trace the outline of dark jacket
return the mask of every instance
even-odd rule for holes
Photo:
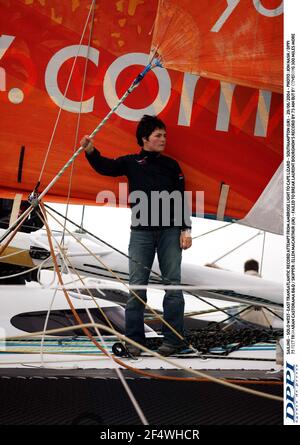
[[[159,153],[142,150],[139,154],[133,154],[120,157],[116,159],[110,159],[103,156],[95,148],[94,151],[86,155],[90,164],[98,173],[108,176],[127,176],[129,185],[129,202],[132,209],[132,229],[147,230],[155,230],[169,227],[178,226],[183,230],[191,227],[189,207],[184,198],[184,177],[177,161]],[[147,210],[142,219],[137,209],[142,207],[140,201],[133,195],[137,195],[143,191],[147,197]],[[163,192],[171,193],[178,191],[173,196],[177,195],[178,200],[171,199],[169,205],[165,200],[168,194],[164,193],[163,199],[159,200],[158,193]]]

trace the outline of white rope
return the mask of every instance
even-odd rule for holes
[[[223,255],[212,262],[212,264],[214,264],[216,263],[227,256],[235,251],[255,238],[261,235],[262,233],[263,232],[258,232],[258,233],[245,241],[234,248],[227,252]]]
[[[56,288],[54,293],[48,309],[44,325],[43,330],[42,338],[41,341],[40,353],[42,368],[44,365],[44,342],[46,334],[48,323],[51,311],[57,294],[58,288]]]
[[[44,348],[45,332],[46,332],[49,320],[51,311],[59,288],[58,287],[56,288],[49,306],[45,320],[41,342],[40,353],[41,362],[42,368],[44,365]],[[50,231],[51,235],[57,244],[59,249],[58,257],[59,253],[63,264],[61,273],[63,273],[63,271],[66,265],[62,254],[62,248],[61,250],[59,244],[57,241],[44,218],[43,217],[39,211],[38,213],[39,217],[45,226],[46,228],[47,226]],[[53,283],[55,279],[56,275],[56,271],[54,271],[54,275],[51,283]],[[40,269],[38,279],[40,284]]]
[[[89,11],[80,40],[77,53],[73,62],[69,77],[67,83],[64,93],[63,101],[61,106],[60,106],[56,120],[54,126],[50,139],[46,154],[44,160],[40,173],[40,175],[38,180],[40,183],[46,164],[52,145],[53,141],[59,121],[62,110],[62,108],[64,104],[71,80],[75,66],[76,63],[82,46],[82,44],[86,30],[92,10],[94,4],[94,0],[92,0]]]
[[[123,386],[139,417],[143,425],[149,425],[149,424],[146,418],[137,401],[127,383],[119,368],[115,368],[115,370]]]
[[[47,314],[44,325],[42,338],[41,342],[40,353],[42,367],[44,364],[44,341],[49,320],[50,315],[55,299],[57,292],[59,289],[57,286],[54,293],[48,309]],[[62,269],[61,273],[63,273],[64,269],[65,268],[68,272],[68,267],[66,263],[63,255],[63,251],[60,246],[49,227],[47,222],[39,212],[39,214],[40,218],[44,224],[49,230],[52,237],[57,245],[59,251],[59,255],[61,259],[62,263]],[[56,276],[56,271],[54,276],[54,280]],[[95,321],[93,320],[89,320],[93,322]]]
[[[86,251],[90,253],[90,255],[94,258],[114,277],[128,289],[129,289],[128,285],[119,277],[119,275],[112,270],[86,246],[82,243],[80,239],[76,237],[73,233],[66,229],[66,230]],[[134,291],[131,293],[147,308],[165,325],[181,340],[183,340],[183,338],[173,327],[150,306],[142,300],[142,298]],[[49,210],[47,210],[47,214],[49,214],[58,224],[62,224],[57,219],[57,218],[53,216]]]
[[[63,263],[63,265],[66,269],[69,274],[71,274],[70,268],[69,267],[67,263],[68,262],[73,271],[73,273],[77,275],[78,279],[79,280],[76,280],[81,282],[83,286],[83,289],[87,290],[92,300],[94,301],[95,305],[99,310],[103,316],[110,326],[111,327],[113,327],[110,321],[102,309],[97,303],[96,299],[95,298],[90,291],[90,289],[85,285],[84,280],[79,274],[77,270],[74,267],[69,257],[66,253],[61,247],[58,242],[55,238],[51,233],[52,238],[54,239],[60,251],[61,256]],[[77,292],[81,301],[84,301],[83,296],[80,291],[78,287],[76,287]],[[65,286],[60,286],[66,290]],[[105,296],[105,293],[101,292],[102,295]],[[86,310],[89,314],[89,311],[87,307]],[[91,321],[94,322],[93,318]],[[51,231],[49,227],[50,233]]]
[[[262,251],[261,258],[260,269],[259,273],[261,277],[262,275],[263,266],[264,256],[265,247],[266,237],[266,233],[264,230],[263,234],[264,232],[263,240]]]
[[[203,233],[199,235],[192,237],[193,240],[197,239],[212,233],[225,228],[229,226],[233,226],[234,222],[231,222],[211,230]]]
[[[120,282],[116,283],[112,282],[105,284],[107,283],[92,281],[96,289],[100,291],[102,289],[122,290],[123,288],[127,291],[136,290],[145,290],[149,289],[162,290],[184,290],[182,291],[196,290],[219,291],[234,290],[234,292],[249,290],[249,284],[244,286],[240,285],[232,287],[228,285],[224,286],[213,284],[215,283],[210,284],[182,285],[166,285],[162,284],[136,285],[130,285],[125,282]],[[69,289],[65,287],[76,282],[80,280],[74,279],[63,286],[59,284],[56,286],[49,286],[50,289]],[[259,285],[254,288],[257,290],[262,290],[266,288],[262,285],[260,287],[258,282],[254,283]],[[48,286],[43,285],[44,288]],[[108,277],[108,281],[110,281]]]
[[[117,367],[115,370],[119,379],[120,379],[122,385],[123,385],[124,389],[128,396],[134,408],[142,423],[142,424],[146,425],[150,424],[147,421],[145,416],[132,392],[120,371]],[[102,346],[106,351],[109,358],[112,363],[114,362],[112,355],[106,347],[105,341],[103,337],[100,332],[98,327],[95,327],[95,330]],[[79,291],[79,289],[76,289],[81,297],[81,301],[84,306],[91,323],[96,326],[95,321],[89,309],[86,305],[86,301],[83,299],[82,295]],[[74,269],[69,259],[68,260],[73,270]],[[70,271],[66,263],[67,268],[70,273]]]
[[[146,418],[141,409],[137,401],[125,380],[121,373],[119,369],[116,369],[117,376],[118,376],[135,410],[141,421],[144,425],[148,425]],[[81,294],[77,288],[78,293],[80,296],[81,302],[84,306],[91,324],[95,326],[95,330],[102,346],[106,352],[111,362],[114,362],[113,358],[110,352],[106,347],[105,341],[98,328],[89,309],[86,304],[86,302],[83,298],[82,294]],[[66,253],[61,247],[55,238],[52,234],[47,221],[46,222],[46,218],[44,221],[52,237],[55,241],[60,251],[63,264],[66,268],[70,274],[70,270],[68,266],[67,261],[68,261],[73,269],[74,269],[71,262],[67,257]],[[82,281],[83,285],[85,283]],[[45,335],[44,333],[43,339]]]
[[[8,279],[11,278],[20,276],[31,272],[37,269],[40,269],[47,260],[48,262],[48,258],[44,260],[43,261],[41,264],[26,270],[18,273],[5,276],[0,276],[0,280]]]
[[[4,256],[0,256],[0,260],[2,261],[2,260],[7,258],[10,257],[17,255],[19,255],[21,253],[28,252],[28,250],[26,249],[22,250],[19,250],[11,253]]]
[[[88,42],[88,46],[87,55],[85,59],[85,63],[84,74],[82,84],[79,113],[78,112],[75,134],[74,146],[73,150],[73,154],[75,153],[78,142],[79,130],[82,111],[82,106],[83,98],[86,82],[87,72],[88,60],[90,51],[92,35],[94,22],[95,0],[93,0],[93,6],[92,13],[90,30]],[[65,213],[65,217],[67,218],[69,209],[69,205],[71,192],[73,175],[74,167],[74,163],[72,163],[69,180],[67,199],[66,209]],[[61,243],[64,244],[65,230],[67,221],[65,218],[64,223],[62,239]]]
[[[40,364],[40,360],[38,361],[32,360],[32,359],[25,362],[24,363],[24,359],[17,361],[2,361],[1,359],[0,366],[0,370],[2,365],[19,365],[38,368],[41,368],[41,366],[31,366],[30,363],[35,364]],[[61,363],[59,364],[68,363],[74,363],[74,357],[73,359],[58,357],[60,358],[58,358],[54,360],[44,360],[44,363]],[[105,357],[96,356],[98,357],[93,356],[93,357],[88,356],[85,358],[77,358],[77,355],[76,357],[76,362],[89,362],[102,360],[103,358],[106,359],[106,355]],[[69,356],[71,354],[67,353],[62,354],[65,355]],[[65,369],[75,369],[72,367],[68,368]],[[62,355],[60,352],[60,354],[56,353],[55,355]],[[31,353],[26,353],[31,356]],[[58,367],[54,367],[55,370]],[[50,355],[54,355],[52,354],[47,354]],[[80,357],[80,354],[76,354],[79,355]],[[49,368],[48,366],[47,369]]]
[[[254,390],[231,383],[225,380],[214,377],[206,373],[183,366],[180,362],[176,362],[168,357],[164,357],[152,350],[151,350],[114,330],[102,324],[98,323],[94,324],[88,323],[79,325],[63,328],[48,330],[46,333],[50,335],[60,332],[65,332],[71,330],[86,328],[88,329],[97,327],[103,330],[105,330],[111,334],[116,336],[119,340],[124,341],[133,345],[145,352],[152,355],[152,356],[164,361],[176,368],[179,368],[190,373],[195,376],[207,379],[213,382],[239,391],[273,400],[282,402],[283,398],[278,396]],[[16,339],[29,338],[33,336],[37,336],[43,333],[40,331],[29,334],[26,334],[21,336],[11,337],[4,339],[0,338],[0,341],[11,339]]]
[[[89,138],[93,138],[100,130],[111,116],[117,109],[125,100],[128,96],[139,84],[147,72],[151,70],[157,66],[161,66],[159,60],[155,60],[151,66],[147,65],[143,72],[138,75],[134,80],[130,86],[117,103],[110,111],[89,136]],[[61,169],[41,193],[40,195],[36,196],[35,190],[31,195],[33,199],[34,205],[38,205],[53,186],[60,178],[68,168],[75,160],[86,148],[81,145],[73,155]],[[20,222],[23,218],[31,212],[33,208],[33,204],[30,205],[32,206],[23,213],[4,233],[0,239],[0,243],[9,235]]]

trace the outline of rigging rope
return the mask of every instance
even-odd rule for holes
[[[48,224],[47,219],[46,210],[41,202],[41,211],[43,215],[44,220],[47,231],[48,240],[54,265],[56,269],[58,278],[62,286],[63,285],[63,281],[60,273],[55,255],[51,238],[51,231]],[[148,424],[146,419],[141,410],[128,385],[125,382],[125,389],[131,400],[135,409],[141,420],[143,424]],[[100,344],[91,334],[88,329],[84,328],[83,329],[84,332],[95,345],[106,355],[112,360],[117,361],[105,348],[105,346],[102,346]],[[65,296],[73,314],[78,324],[82,324],[82,321],[75,308],[72,303],[71,299],[65,289],[63,289]],[[92,321],[91,325],[94,325],[98,336],[99,336],[100,340],[104,345],[104,341],[98,329],[98,326]],[[88,313],[93,321],[91,314],[88,310]],[[121,384],[125,380],[121,378]]]
[[[77,120],[73,153],[74,155],[78,141],[80,122],[81,118],[82,106],[83,97],[86,83],[87,71],[88,62],[92,36],[94,24],[95,4],[95,0],[93,0],[93,5],[91,21],[89,37],[88,41],[88,45],[87,55],[85,61],[84,73],[81,92],[80,103],[79,114],[78,112]],[[74,168],[74,164],[73,162],[71,169],[69,180],[66,208],[65,216],[69,215],[68,214],[70,198],[72,185],[72,181]],[[65,228],[64,225],[61,244],[64,244]],[[64,219],[66,225],[66,218],[65,220]]]
[[[130,290],[129,286],[122,279],[99,258],[87,247],[71,232],[67,229],[66,230],[83,248],[103,266],[104,266],[106,270],[110,272],[110,274],[114,277],[129,290]],[[131,290],[131,294],[132,294],[148,309],[166,326],[181,340],[183,340],[183,338],[176,330],[176,329],[165,320],[146,303],[144,301],[135,291]],[[58,224],[62,224],[48,211],[47,212]]]
[[[258,233],[245,241],[229,251],[229,252],[226,253],[212,262],[212,264],[214,264],[216,263],[227,256],[235,251],[255,238],[261,235],[262,233],[263,232],[258,232]]]
[[[57,221],[58,222],[56,218],[53,217],[54,216],[50,214],[52,213],[49,212],[50,216],[51,216]],[[85,247],[86,249],[87,250],[89,251],[89,248],[88,250],[80,241],[80,244],[82,244],[84,248]],[[122,281],[119,277],[119,281],[121,281],[122,283]],[[73,238],[78,239],[76,237]],[[106,266],[105,266],[106,268],[108,267]],[[194,346],[192,345],[191,345],[192,347]],[[72,233],[71,235],[73,236]],[[101,260],[100,262],[102,263]]]
[[[249,309],[249,306],[248,306],[246,307],[245,307],[238,312],[234,314],[229,315],[229,317],[228,318],[217,323],[217,324],[226,323],[233,318],[233,320],[224,327],[224,330],[228,329],[228,328],[230,325],[235,323],[237,322],[241,323],[239,322],[245,321],[236,317],[238,317],[240,315],[245,312]],[[244,323],[247,327],[248,325],[249,324],[244,322]]]
[[[20,276],[25,274],[25,275],[32,272],[33,271],[38,269],[39,270],[43,267],[44,263],[45,263],[49,260],[47,257],[46,259],[42,261],[42,263],[38,265],[31,268],[26,268],[26,269],[14,274],[12,274],[5,276],[0,276],[0,280],[3,280]],[[19,269],[23,269],[25,267],[23,266],[18,266],[21,268]],[[1,285],[1,281],[0,283]]]
[[[172,282],[162,275],[150,268],[149,268],[120,250],[115,247],[109,243],[105,241],[99,237],[90,232],[85,228],[83,228],[85,233],[89,235],[98,241],[102,243],[128,259],[130,259],[138,265],[142,265],[145,269],[150,271],[154,275],[161,279],[161,280],[166,281],[172,284]],[[228,316],[229,314],[224,310],[214,305],[212,302],[204,300],[204,299],[190,291],[185,292],[192,296],[214,308],[224,313]],[[48,205],[44,204],[47,209],[49,209],[64,219],[64,215],[54,209]],[[67,221],[72,223],[75,227],[80,228],[80,226],[68,218]],[[52,214],[52,218],[54,218]],[[234,315],[231,316],[235,317]]]
[[[33,210],[33,209],[32,205],[24,211],[11,227],[11,228],[7,229],[7,230],[0,240],[0,243],[5,239],[6,239],[9,234],[11,234],[11,235],[6,242],[2,245],[0,244],[0,257],[9,245],[10,243],[25,220]]]
[[[52,145],[53,141],[62,111],[62,107],[63,107],[72,77],[79,54],[82,47],[82,44],[91,13],[94,9],[95,0],[92,0],[89,10],[87,18],[83,29],[78,47],[78,51],[73,61],[66,87],[64,92],[62,105],[60,106],[56,120],[54,126],[50,139],[43,163],[38,180],[38,184],[40,183],[43,175],[46,164]]]
[[[83,280],[80,276],[78,272],[73,266],[71,262],[69,257],[66,254],[64,250],[53,235],[50,229],[51,235],[51,236],[52,236],[58,248],[63,265],[69,274],[71,273],[69,268],[67,262],[68,261],[73,271],[77,276],[79,281],[83,284],[85,288],[99,310],[101,314],[110,327],[113,328],[113,326],[105,313],[102,309],[98,304],[96,300],[88,288],[86,288]],[[39,213],[39,216],[46,227],[48,226],[49,229],[49,227],[43,217]],[[84,301],[80,292],[78,288],[77,287],[77,291],[81,296],[81,300]],[[46,330],[47,325],[45,322],[45,326],[44,330]],[[91,320],[92,323],[95,320]],[[57,287],[56,292],[58,289]]]
[[[114,357],[114,361],[127,369],[128,369],[142,375],[161,380],[190,381],[203,381],[203,379],[217,383],[221,385],[226,386],[239,391],[265,398],[282,402],[283,398],[281,397],[251,389],[242,387],[225,380],[214,377],[206,373],[183,366],[179,361],[176,362],[168,357],[163,357],[154,351],[152,351],[144,346],[139,344],[122,334],[99,323],[95,324],[89,323],[58,329],[52,329],[45,332],[49,335],[69,331],[70,329],[75,330],[81,329],[85,330],[96,327],[105,330],[109,333],[118,337],[121,341],[125,341],[141,349],[141,350],[150,354],[154,357],[158,358],[177,368],[179,368],[194,375],[195,377],[190,378],[159,375],[140,370],[129,365]],[[33,336],[39,336],[42,332],[41,331],[23,335],[22,336],[8,337],[7,340],[29,338]],[[97,343],[94,339],[93,343]]]
[[[84,150],[84,147],[80,146],[77,150],[42,192],[38,196],[37,189],[37,185],[30,197],[30,201],[31,205],[5,232],[0,239],[0,243],[17,227],[23,217],[28,215],[33,207],[38,205],[44,197],[53,186],[57,182],[67,169]],[[109,119],[112,115],[117,109],[125,100],[128,96],[140,83],[148,72],[154,68],[158,66],[162,66],[159,59],[155,59],[144,68],[144,69],[134,80],[130,86],[117,103],[110,111],[89,136],[92,139],[96,135]]]
[[[22,249],[24,250],[18,250],[9,254],[5,255],[2,255],[1,258],[1,262],[4,259],[17,255],[22,254],[20,253],[28,252],[28,250],[26,249]]]
[[[48,224],[46,224],[47,230],[48,239],[51,251],[52,256],[59,279],[62,285],[63,285],[62,281],[58,267],[51,240]],[[139,371],[135,368],[133,368],[127,365],[115,358],[114,359],[115,361],[131,370],[141,373],[143,375],[147,375],[156,378],[166,379],[169,380],[174,378],[165,376],[164,377]],[[65,290],[63,289],[66,296],[67,300],[76,319],[81,322],[80,318],[72,304]],[[84,331],[96,346],[100,348],[105,354],[107,354],[105,350],[103,350],[96,340],[94,340],[89,331],[84,329]],[[210,380],[214,380],[226,386],[231,385],[232,387],[236,387],[236,385],[233,385],[227,382],[222,382],[216,379],[209,377]],[[138,345],[143,350],[148,350],[142,346],[123,336],[121,336],[132,344]],[[270,398],[270,394],[265,394],[255,391],[258,395]],[[152,354],[160,358],[159,354],[154,353]],[[185,379],[177,378],[175,380],[187,380]],[[170,362],[169,359],[164,358],[165,361]],[[195,371],[189,370],[191,373],[195,373]],[[198,375],[206,375],[198,372]],[[245,388],[239,388],[239,390],[245,390]],[[42,211],[44,211],[43,204],[42,205]],[[113,332],[117,335],[116,331]],[[247,388],[247,392],[249,391]],[[272,398],[275,396],[271,396]]]
[[[264,254],[265,246],[266,236],[266,232],[264,231],[262,250],[260,266],[260,268],[259,273],[261,277],[262,275],[263,266]]]
[[[152,308],[140,298],[138,294],[131,290],[131,293],[147,308],[163,323],[170,328],[181,341],[185,339],[170,325]],[[80,244],[99,262],[120,282],[127,288],[130,289],[125,282],[102,261],[96,256],[73,234],[68,230],[67,230],[70,235],[73,236],[76,241]],[[204,300],[200,297],[188,291],[188,293],[194,296],[198,299],[223,312],[227,315],[229,314],[222,309],[217,307],[213,303],[209,302],[209,303]],[[49,215],[57,222],[61,224],[52,214],[48,211]],[[238,320],[243,324],[248,325],[248,323],[242,320]],[[230,318],[237,318],[233,313]],[[155,272],[156,275],[160,275]]]
[[[199,235],[195,236],[192,237],[193,240],[200,238],[204,236],[212,233],[225,228],[229,226],[233,226],[233,224],[237,224],[235,222],[231,222],[226,224],[211,230],[203,233]]]
[[[283,317],[282,317],[278,314],[271,310],[270,308],[266,307],[264,308],[267,310],[276,317],[283,321],[284,320]]]

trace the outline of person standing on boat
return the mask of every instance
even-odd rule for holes
[[[100,174],[110,176],[127,176],[129,185],[129,199],[132,211],[130,240],[129,247],[129,285],[147,285],[156,251],[158,258],[159,265],[165,284],[179,285],[181,280],[181,271],[182,249],[188,249],[192,244],[190,215],[184,192],[184,177],[177,161],[162,154],[166,145],[166,126],[160,119],[155,116],[144,115],[137,126],[136,132],[137,142],[142,150],[137,154],[132,154],[113,159],[102,156],[98,150],[93,146],[93,141],[86,136],[82,139],[81,144],[85,149],[87,159],[91,166]],[[127,337],[141,344],[145,344],[144,321],[144,305],[131,293],[126,306],[125,315],[125,332]],[[164,320],[173,327],[175,331],[183,337],[184,301],[182,290],[166,290],[163,302]],[[184,345],[184,341],[163,323],[162,331],[164,336],[163,344],[157,349],[161,355],[168,356],[181,350]],[[173,197],[167,205],[162,204],[157,205],[157,195]],[[140,349],[128,344],[127,348],[132,355],[140,355]],[[137,290],[138,295],[143,301],[147,301],[146,290]]]

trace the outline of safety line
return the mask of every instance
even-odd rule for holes
[[[41,181],[42,177],[46,164],[52,145],[53,141],[59,121],[62,110],[66,97],[74,70],[82,45],[82,44],[91,13],[92,9],[94,5],[94,0],[92,0],[89,10],[87,18],[82,32],[78,47],[78,50],[76,55],[73,61],[66,87],[64,92],[63,101],[59,109],[57,117],[54,126],[50,139],[49,143],[44,160],[40,173],[38,181],[39,184]]]
[[[244,388],[226,381],[212,376],[206,373],[191,368],[187,368],[179,363],[174,361],[168,357],[163,357],[154,351],[147,348],[143,345],[138,344],[138,343],[122,334],[102,324],[98,323],[95,324],[89,323],[58,329],[52,329],[47,331],[47,334],[51,335],[60,332],[66,332],[72,329],[86,329],[98,327],[100,329],[105,330],[111,334],[117,336],[121,341],[125,341],[135,346],[157,358],[165,361],[176,368],[176,367],[187,371],[195,376],[197,378],[184,378],[168,376],[163,376],[152,373],[141,371],[142,370],[130,366],[114,357],[114,361],[130,370],[154,378],[163,380],[198,381],[198,377],[204,378],[208,380],[236,390],[261,397],[282,402],[285,400],[281,397],[247,388]],[[41,332],[34,332],[36,333],[27,334],[20,336],[10,337],[16,339],[27,338],[34,335],[36,336],[41,335]]]

